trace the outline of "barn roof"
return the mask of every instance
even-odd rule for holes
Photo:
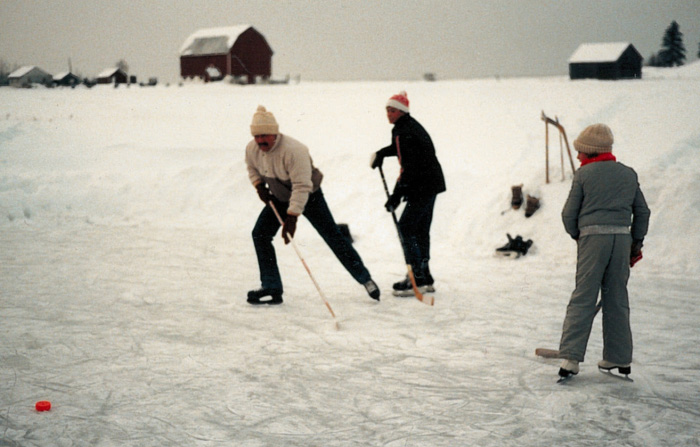
[[[627,42],[612,42],[610,43],[591,43],[581,44],[569,59],[569,63],[581,63],[604,62],[616,62],[620,57],[631,44]]]
[[[181,56],[188,56],[212,54],[222,54],[228,52],[242,33],[252,27],[249,25],[238,25],[236,26],[201,29],[190,35],[181,47],[180,52]]]

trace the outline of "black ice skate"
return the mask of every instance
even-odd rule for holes
[[[261,289],[250,291],[248,291],[247,302],[252,305],[278,305],[283,303],[282,294],[282,289],[273,289],[261,288]],[[260,299],[269,296],[272,298],[265,300]]]

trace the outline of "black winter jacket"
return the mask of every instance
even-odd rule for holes
[[[409,114],[405,114],[396,121],[392,130],[392,144],[378,151],[378,155],[383,157],[390,156],[398,156],[401,167],[401,173],[395,187],[402,190],[407,199],[435,195],[447,190],[441,166],[436,156],[434,145],[429,135],[422,125]]]

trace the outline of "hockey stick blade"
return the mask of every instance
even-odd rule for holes
[[[434,306],[434,297],[430,296],[426,296],[421,293],[416,283],[412,268],[410,264],[407,264],[407,268],[408,274],[412,287],[415,297],[421,302],[430,306]]]
[[[542,348],[536,348],[535,352],[536,356],[537,356],[545,358],[552,358],[556,359],[560,358],[559,354],[559,350],[554,349]]]
[[[536,348],[535,352],[536,356],[547,358],[560,358],[559,350],[544,348]],[[595,311],[595,316],[602,308],[602,299],[596,304]]]

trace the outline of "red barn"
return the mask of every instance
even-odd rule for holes
[[[269,79],[271,75],[271,62],[273,52],[263,35],[249,25],[238,25],[240,26],[201,29],[189,36],[180,49],[180,59],[181,77],[186,79],[198,77],[207,81],[220,79],[226,76],[232,76],[238,78],[246,78],[248,83],[255,83],[256,78]]]

